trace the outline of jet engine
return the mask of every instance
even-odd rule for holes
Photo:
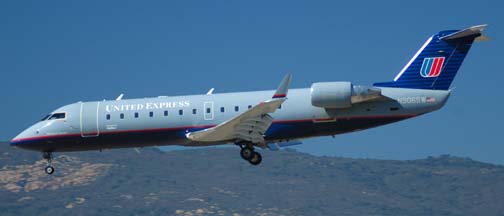
[[[381,89],[373,87],[361,86],[355,86],[350,82],[320,82],[318,83],[313,83],[311,87],[311,102],[313,106],[325,108],[330,108],[341,109],[350,107],[354,104],[372,100],[382,97]]]

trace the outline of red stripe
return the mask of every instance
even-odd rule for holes
[[[128,133],[149,132],[159,132],[166,131],[179,130],[188,129],[203,128],[207,128],[215,126],[216,125],[203,125],[201,126],[187,126],[183,127],[165,128],[142,129],[132,130],[109,131],[104,132],[100,132],[100,134],[109,134]],[[24,138],[15,139],[10,142],[17,142],[34,140],[39,139],[59,138],[81,136],[81,134],[62,134],[60,135],[54,135],[40,136]],[[84,135],[94,135],[98,133],[96,132],[92,132],[88,133],[84,133]]]
[[[169,128],[162,128],[144,129],[130,130],[114,131],[100,132],[100,134],[112,134],[127,133],[150,132],[157,132],[177,130],[202,128],[200,129],[209,128],[217,125],[202,125],[200,126],[188,126]],[[407,118],[417,116],[414,114],[407,114],[403,115],[392,115],[370,116],[356,116],[342,117],[336,118],[336,120],[341,119],[345,120],[358,119],[383,118]],[[30,137],[26,138],[22,138],[11,140],[11,142],[18,142],[34,140],[41,139],[60,138],[67,137],[79,137],[82,135],[80,134],[67,134],[53,135]],[[317,121],[332,120],[335,118],[323,118],[313,119],[308,119],[286,120],[281,120],[273,121],[273,123],[293,123],[308,122]],[[97,134],[95,133],[89,133],[92,134]]]
[[[54,135],[40,136],[24,138],[20,138],[11,140],[11,142],[16,142],[27,141],[39,139],[59,138],[65,137],[69,137],[80,136],[80,134],[62,134],[60,135]]]
[[[439,58],[434,58],[434,62],[432,66],[428,76],[431,77],[435,76],[437,66],[439,62]]]
[[[437,74],[437,69],[439,64],[440,58],[435,58],[434,64],[431,71],[431,76],[434,77],[435,77],[436,72]]]
[[[439,58],[439,62],[436,69],[436,73],[433,75],[437,77],[437,75],[438,77],[441,71],[442,66],[444,62],[444,58]]]
[[[275,94],[275,96],[274,94],[272,98],[281,98],[286,97],[286,94]]]

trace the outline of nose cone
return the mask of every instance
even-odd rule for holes
[[[24,132],[23,130],[23,132],[19,134],[10,141],[10,146],[17,146],[21,141],[25,139],[24,135],[23,137]]]
[[[31,138],[37,135],[36,130],[35,128],[34,130],[34,126],[32,126],[26,129],[15,137],[10,141],[10,146],[21,147],[22,147],[22,143],[27,141]]]

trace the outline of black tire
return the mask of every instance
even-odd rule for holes
[[[259,165],[261,163],[262,159],[262,158],[261,154],[260,154],[256,152],[254,152],[252,156],[249,160],[250,164],[255,165]]]
[[[50,166],[47,166],[45,169],[46,174],[50,174],[49,175],[53,174],[54,170],[54,167]]]
[[[240,154],[243,159],[248,161],[249,160],[252,158],[254,152],[253,149],[245,147],[241,149]]]

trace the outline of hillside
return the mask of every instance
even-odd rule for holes
[[[276,152],[262,151],[264,162],[255,168],[240,159],[237,148],[210,148],[168,152],[163,152],[155,148],[143,149],[138,153],[131,149],[94,152],[56,154],[56,173],[49,177],[42,171],[45,164],[39,153],[25,151],[9,147],[5,142],[0,147],[0,207],[1,215],[211,215],[501,215],[504,211],[504,167],[451,156],[432,157],[420,160],[404,161],[319,157],[288,150]]]

